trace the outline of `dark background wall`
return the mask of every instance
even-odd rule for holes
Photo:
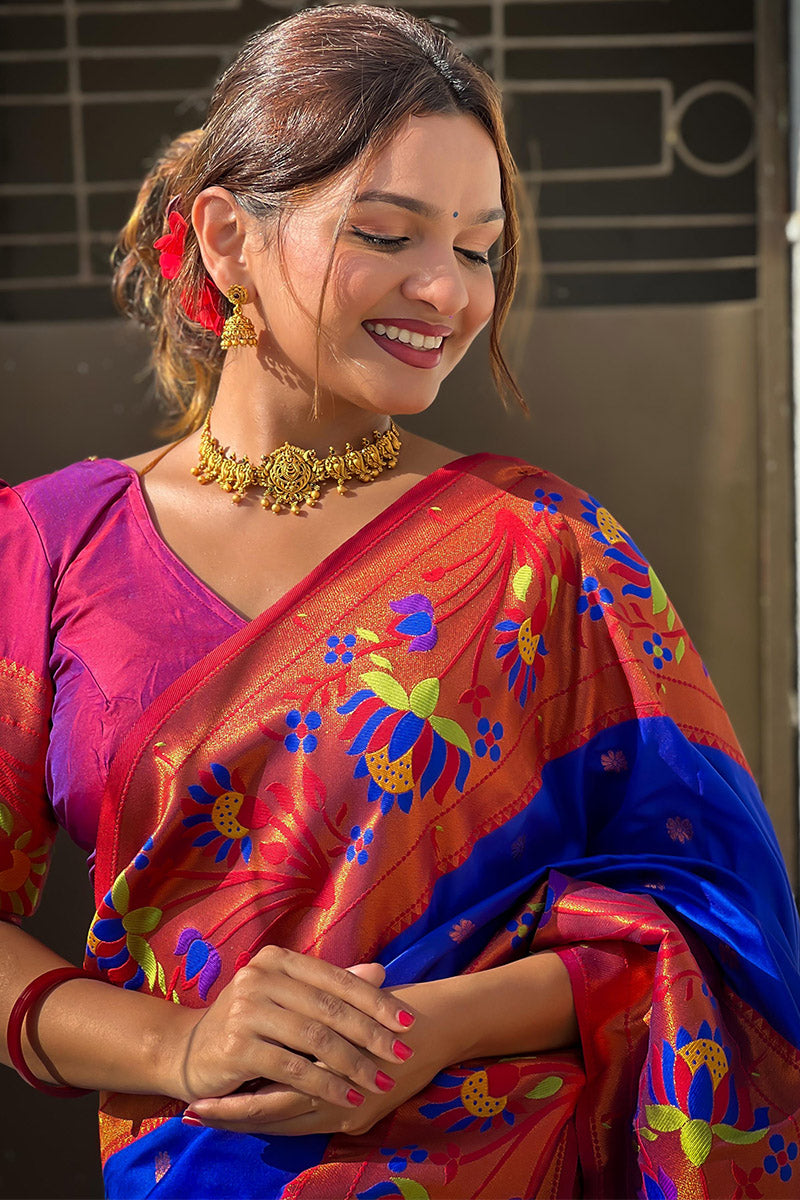
[[[783,56],[780,0],[564,0],[474,3],[444,1],[434,13],[503,86],[512,142],[537,213],[543,277],[540,305],[530,324],[519,314],[510,331],[533,419],[503,413],[489,382],[485,344],[477,346],[415,428],[463,452],[494,450],[540,463],[590,490],[615,512],[654,562],[717,683],[771,809],[791,865],[796,859],[796,799],[791,684],[794,655],[790,602],[779,562],[792,563],[789,430],[779,327],[786,317],[785,274],[774,230],[784,215],[780,115]],[[125,457],[155,444],[156,409],[143,335],[112,315],[107,256],[148,165],[162,143],[203,120],[210,83],[246,34],[297,7],[249,0],[34,0],[0,6],[0,474],[14,483],[91,454]],[[93,1099],[57,1102],[37,1095],[8,1072],[0,1147],[0,1195],[35,1197],[100,1196]],[[43,905],[29,929],[77,963],[93,907],[81,854],[61,835]],[[535,246],[529,247],[526,270],[539,271]],[[431,5],[413,1],[405,6],[431,16]]]

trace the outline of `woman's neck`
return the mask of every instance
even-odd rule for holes
[[[390,414],[381,411],[365,409],[330,396],[321,396],[318,405],[320,416],[313,419],[313,382],[302,379],[275,365],[261,365],[253,352],[244,348],[226,357],[211,417],[212,433],[221,445],[255,461],[288,441],[305,449],[312,449],[321,457],[327,454],[330,446],[340,453],[348,441],[354,448],[361,448],[363,436],[371,442],[374,429],[382,432],[389,428]]]

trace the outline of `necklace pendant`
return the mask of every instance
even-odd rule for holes
[[[313,449],[304,449],[287,441],[270,455],[263,455],[255,467],[246,455],[239,457],[231,451],[225,453],[210,431],[210,411],[202,427],[198,463],[190,471],[203,484],[216,482],[238,505],[252,486],[263,489],[260,502],[263,508],[278,513],[285,507],[297,516],[305,504],[312,508],[320,498],[321,487],[327,483],[335,483],[337,492],[342,496],[346,491],[346,481],[355,478],[366,484],[376,478],[385,470],[397,464],[400,441],[396,426],[391,421],[389,429],[381,433],[374,431],[372,444],[362,437],[363,447],[356,451],[348,441],[343,454],[337,454],[332,445],[324,459],[320,460]]]

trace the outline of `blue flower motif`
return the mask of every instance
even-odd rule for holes
[[[774,1134],[769,1139],[769,1146],[773,1153],[766,1156],[763,1161],[763,1167],[767,1174],[773,1175],[777,1172],[782,1182],[788,1182],[792,1175],[793,1169],[792,1163],[798,1158],[798,1146],[797,1142],[790,1142],[787,1146],[781,1134]]]
[[[602,618],[602,605],[609,605],[613,603],[613,595],[607,587],[600,587],[599,582],[596,577],[584,577],[583,586],[583,594],[579,598],[577,604],[577,614],[584,614],[588,609],[591,619],[595,621]]]
[[[364,847],[372,843],[374,839],[374,831],[368,827],[364,832],[360,826],[356,825],[351,829],[350,836],[354,844],[348,847],[346,854],[347,861],[352,862],[355,860],[362,865],[367,862],[369,856],[367,851]]]
[[[663,645],[663,640],[660,634],[654,632],[650,640],[644,640],[643,647],[646,653],[651,656],[653,660],[652,665],[657,670],[662,670],[665,663],[672,661],[673,655],[671,650]]]
[[[475,743],[475,752],[480,757],[488,755],[493,762],[497,762],[501,756],[501,749],[498,743],[504,735],[504,729],[502,724],[496,721],[492,726],[486,717],[481,717],[477,724],[477,732],[482,735]]]
[[[312,709],[304,718],[299,710],[290,710],[286,717],[286,723],[293,732],[289,733],[284,739],[284,744],[289,751],[294,753],[301,749],[308,754],[317,747],[318,742],[317,738],[311,731],[319,728],[322,721],[320,713]]]
[[[413,593],[400,600],[389,602],[389,607],[395,612],[402,615],[403,619],[397,623],[395,631],[410,638],[409,651],[426,651],[432,649],[438,639],[438,632],[435,626],[432,603],[424,594]]]
[[[134,866],[140,870],[149,865],[148,852],[153,848],[153,837],[148,837],[141,850],[134,859]]]
[[[399,1174],[406,1171],[409,1163],[422,1163],[428,1158],[428,1151],[414,1144],[410,1144],[397,1151],[387,1148],[381,1148],[381,1153],[387,1156],[392,1155],[387,1165],[389,1170],[394,1174]]]
[[[527,935],[534,922],[534,915],[529,911],[524,913],[518,920],[514,920],[506,924],[506,930],[514,934],[511,940],[512,949],[527,944]]]
[[[546,510],[553,515],[558,511],[557,506],[563,499],[562,495],[555,492],[547,493],[541,488],[537,488],[534,494],[536,499],[533,503],[533,509],[538,512]]]
[[[325,663],[332,664],[341,659],[342,663],[349,664],[353,659],[352,649],[356,643],[356,636],[352,634],[346,634],[343,638],[333,635],[328,638],[326,643],[329,648],[324,657]]]

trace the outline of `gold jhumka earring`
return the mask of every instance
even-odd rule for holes
[[[234,306],[234,311],[225,321],[220,340],[221,348],[225,350],[239,346],[257,346],[256,332],[252,322],[242,311],[242,306],[248,302],[248,293],[246,287],[237,284],[231,286],[226,293],[227,298]]]

